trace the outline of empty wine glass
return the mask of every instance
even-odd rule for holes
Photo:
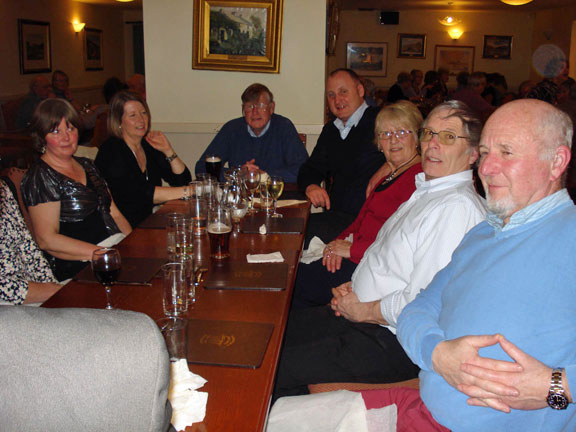
[[[242,174],[243,181],[250,194],[250,205],[248,211],[249,215],[255,213],[254,204],[254,193],[258,188],[260,184],[260,175],[261,177],[260,171],[256,170],[250,170],[243,167]]]
[[[112,310],[113,308],[111,304],[111,285],[118,280],[121,267],[121,259],[119,251],[113,248],[100,248],[93,251],[91,263],[92,269],[97,280],[105,287],[107,303],[106,308],[108,310]]]
[[[270,216],[273,218],[283,218],[283,214],[277,213],[277,201],[283,192],[284,184],[282,177],[278,176],[270,176],[266,184],[268,190],[273,199],[273,214]]]

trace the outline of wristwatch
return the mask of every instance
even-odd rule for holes
[[[175,153],[174,153],[170,156],[166,157],[166,160],[170,163],[179,156]]]
[[[566,397],[562,383],[562,375],[565,369],[561,368],[557,368],[553,370],[551,380],[549,392],[547,398],[547,402],[550,407],[556,410],[563,410],[567,408],[569,404],[568,398]]]

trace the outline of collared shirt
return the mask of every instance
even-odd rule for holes
[[[363,102],[345,123],[339,118],[335,119],[333,123],[334,123],[335,127],[339,130],[341,138],[344,140],[347,136],[352,128],[352,127],[357,126],[363,115],[368,106],[366,102]]]
[[[454,250],[468,231],[484,219],[485,209],[484,201],[475,191],[472,178],[472,170],[426,181],[424,172],[416,176],[416,190],[412,195],[384,224],[380,230],[375,241],[366,251],[352,278],[353,289],[361,302],[380,300],[381,315],[389,324],[388,329],[395,333],[397,319],[404,306],[414,299],[419,292],[427,286],[437,272],[448,263]]]
[[[265,135],[268,130],[269,130],[271,122],[271,119],[270,119],[260,134],[261,135],[256,135],[250,126],[247,123],[247,130],[249,135],[254,138],[259,138]]]
[[[516,212],[510,217],[510,221],[504,225],[503,219],[490,211],[485,219],[495,230],[497,232],[509,230],[519,226],[539,219],[547,214],[555,208],[563,204],[572,201],[566,189],[562,189]]]

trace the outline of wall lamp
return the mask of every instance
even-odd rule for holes
[[[77,21],[74,21],[72,24],[75,32],[77,33],[81,32],[84,28],[85,27],[85,23],[81,23]]]
[[[461,29],[457,28],[452,28],[446,32],[448,33],[448,34],[452,40],[458,40],[463,34],[464,33]]]

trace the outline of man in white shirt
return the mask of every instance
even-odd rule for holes
[[[470,167],[478,157],[477,148],[482,124],[463,103],[452,101],[440,105],[431,112],[420,132],[423,174],[416,176],[417,190],[382,227],[374,243],[368,249],[352,277],[352,281],[333,289],[333,298],[329,307],[294,310],[289,318],[274,397],[306,393],[308,384],[327,382],[393,382],[413,378],[419,370],[407,357],[395,336],[396,321],[403,307],[415,298],[419,291],[425,288],[436,273],[448,263],[454,250],[468,230],[484,219],[485,210],[484,201],[476,194]]]

